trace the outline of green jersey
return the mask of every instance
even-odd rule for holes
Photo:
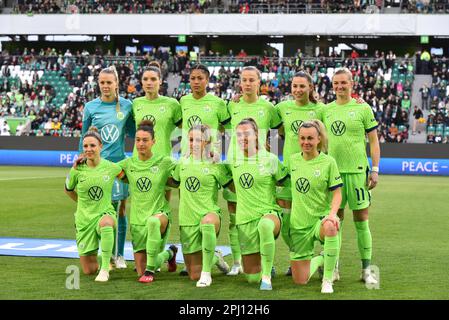
[[[225,124],[231,119],[227,109],[225,101],[211,94],[207,94],[200,99],[195,99],[191,93],[190,95],[183,96],[180,101],[183,121],[182,120],[183,136],[181,142],[181,149],[184,154],[188,145],[187,140],[187,135],[188,131],[192,126],[202,124],[209,126],[211,133],[212,142],[216,142],[221,135],[218,130],[220,124]]]
[[[288,100],[280,103],[276,105],[276,109],[280,118],[281,118],[284,126],[285,138],[283,150],[283,163],[287,166],[291,155],[300,152],[300,147],[298,137],[298,130],[302,123],[305,121],[317,119],[318,120],[323,121],[323,112],[324,104],[320,103],[315,104],[311,102],[304,106],[298,106],[294,100]]]
[[[231,117],[231,121],[228,127],[231,129],[231,139],[228,151],[228,161],[233,161],[238,149],[235,130],[238,124],[245,118],[253,118],[258,125],[259,133],[258,135],[260,147],[265,148],[266,139],[269,129],[277,128],[282,124],[281,120],[272,103],[261,97],[254,103],[248,103],[241,99],[238,103],[231,101],[228,105],[228,109]]]
[[[198,225],[202,217],[209,212],[219,212],[220,208],[217,203],[218,201],[218,191],[219,185],[226,186],[232,179],[231,174],[223,163],[221,164],[195,160],[191,157],[187,158],[183,157],[177,165],[173,173],[173,179],[180,182],[179,226],[191,226]]]
[[[171,135],[175,128],[181,123],[182,119],[181,108],[177,100],[175,99],[163,96],[159,96],[156,100],[150,100],[145,97],[139,97],[133,101],[132,108],[136,124],[137,127],[142,120],[149,120],[153,122],[156,142],[152,149],[153,153],[161,155],[170,156],[172,148],[171,141]],[[136,155],[136,150],[134,147],[134,155]]]
[[[123,160],[118,163],[124,170],[128,179],[131,197],[131,204],[130,223],[134,225],[146,225],[147,217],[161,212],[170,213],[170,207],[168,202],[165,197],[166,184],[174,168],[174,162],[170,157],[154,154],[151,158],[145,161],[140,160],[137,155]]]
[[[66,180],[65,188],[69,191],[76,191],[78,197],[77,204],[77,209],[75,213],[75,223],[77,230],[81,230],[86,226],[94,219],[106,213],[112,214],[116,212],[111,203],[112,190],[114,183],[114,179],[122,174],[122,170],[120,166],[107,160],[102,158],[99,164],[94,169],[85,164],[79,165],[76,169],[72,168]]]
[[[357,104],[354,98],[345,105],[337,105],[335,101],[327,105],[324,112],[324,123],[327,129],[329,142],[329,154],[336,160],[340,173],[364,173],[369,165],[366,152],[366,133],[376,129],[378,125],[371,108],[368,104]]]
[[[265,214],[273,211],[280,212],[281,208],[276,204],[276,183],[284,179],[288,176],[288,169],[282,165],[277,156],[262,148],[257,154],[249,158],[244,156],[233,164],[228,165],[231,170],[236,190],[237,200],[236,225],[244,224],[260,218]]]
[[[292,209],[290,221],[291,228],[298,229],[308,228],[314,225],[319,218],[328,215],[331,209],[332,195],[332,191],[343,185],[336,162],[331,156],[321,153],[315,158],[311,160],[305,160],[301,152],[291,156],[289,163],[289,172],[291,177],[292,193]]]

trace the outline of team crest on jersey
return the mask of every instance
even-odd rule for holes
[[[112,143],[116,141],[119,137],[119,130],[117,126],[113,124],[108,124],[102,128],[100,132],[102,140],[107,143]]]
[[[264,117],[265,114],[263,110],[259,110],[258,115],[260,117]]]
[[[103,180],[106,182],[107,182],[111,179],[110,178],[108,175],[104,175],[106,176],[103,176]]]
[[[318,169],[314,171],[314,175],[315,177],[319,177],[321,173],[320,174],[320,169],[319,171]]]
[[[124,113],[120,111],[120,112],[117,113],[116,116],[118,120],[123,120],[125,116]]]
[[[154,166],[150,168],[150,171],[154,174],[155,174],[159,171],[159,167],[158,166]]]
[[[208,105],[207,104],[204,108],[205,113],[206,112],[210,112],[211,110],[210,106]]]
[[[161,106],[159,110],[160,110],[161,113],[164,113],[166,111],[166,107],[165,106]]]
[[[350,111],[349,113],[349,117],[354,118],[355,116],[355,112],[354,111]]]
[[[209,174],[209,168],[203,168],[203,170],[202,170],[204,174]]]
[[[311,111],[310,110],[309,115],[311,118],[316,118],[316,114],[315,111]]]

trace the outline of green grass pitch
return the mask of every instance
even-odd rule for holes
[[[307,286],[296,286],[284,273],[289,264],[287,248],[280,237],[277,241],[275,266],[278,273],[273,280],[273,292],[261,292],[256,285],[246,283],[244,276],[230,277],[221,274],[216,268],[213,272],[213,285],[208,288],[196,288],[195,283],[175,273],[167,273],[165,265],[157,275],[155,282],[149,285],[139,284],[131,261],[127,270],[113,270],[109,283],[94,283],[94,276],[81,275],[79,291],[66,289],[66,267],[72,265],[80,266],[78,259],[40,258],[0,256],[0,299],[188,299],[192,300],[207,299],[409,299],[449,299],[448,276],[449,257],[447,244],[448,220],[447,194],[448,178],[437,177],[387,176],[382,175],[378,186],[373,192],[373,202],[370,213],[370,224],[373,236],[373,264],[380,268],[380,289],[369,290],[359,281],[360,264],[351,212],[346,211],[341,258],[341,280],[334,285],[335,294],[326,296],[320,293],[320,280],[315,275]],[[26,167],[0,167],[0,193],[1,197],[0,214],[0,237],[56,238],[74,239],[74,219],[75,203],[64,194],[63,187],[68,168]],[[175,220],[169,242],[179,243],[177,223],[177,192],[173,192],[172,204]],[[228,222],[225,203],[221,198],[220,205],[226,212],[218,244],[227,245],[227,232]],[[227,255],[226,260],[230,263],[232,258]]]

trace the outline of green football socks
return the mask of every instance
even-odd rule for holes
[[[212,264],[213,266],[214,260],[216,243],[215,224],[200,224],[200,228],[202,235],[202,272],[211,272]]]
[[[290,239],[289,235],[290,223],[291,209],[289,209],[283,208],[283,216],[282,221],[281,234],[282,238],[289,248],[290,250]]]
[[[308,279],[310,280],[312,276],[313,276],[320,266],[322,266],[324,262],[324,257],[320,255],[319,255],[312,258],[310,264],[310,268],[309,275]]]
[[[369,228],[369,224],[368,220],[364,221],[359,221],[355,222],[356,231],[357,233],[358,247],[362,262],[363,269],[366,269],[370,264],[372,256],[372,238],[371,233]]]
[[[332,281],[333,277],[333,273],[335,268],[338,256],[339,250],[339,242],[338,235],[330,237],[326,236],[325,238],[324,245],[324,275],[323,277],[328,280]]]
[[[236,214],[234,213],[230,213],[229,232],[229,239],[233,260],[235,262],[240,262],[241,260],[241,255],[240,246],[238,238],[238,231],[236,227]]]
[[[161,236],[160,231],[161,223],[159,219],[155,217],[148,218],[147,226],[148,230],[146,246],[147,264],[147,270],[154,272],[158,264],[158,254],[160,249],[161,243]]]
[[[266,276],[271,278],[271,272],[273,265],[275,253],[275,240],[273,234],[274,229],[275,225],[274,221],[266,218],[262,218],[258,224],[258,230],[260,241],[260,250],[262,269],[262,276]]]
[[[100,234],[101,238],[100,242],[101,250],[101,269],[104,270],[109,271],[109,268],[110,260],[112,256],[112,252],[114,244],[114,230],[112,226],[105,226],[100,228]]]

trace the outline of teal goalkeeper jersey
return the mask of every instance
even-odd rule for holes
[[[98,129],[102,139],[103,145],[101,153],[101,157],[113,162],[117,162],[125,158],[125,136],[135,137],[135,125],[132,113],[130,100],[120,97],[120,112],[116,112],[116,102],[107,103],[97,98],[87,103],[84,108],[82,127],[82,133],[79,144],[79,153],[83,152],[83,136],[88,130],[90,126],[94,126]]]
[[[195,160],[191,157],[182,157],[176,167],[173,174],[173,178],[180,183],[179,226],[189,226],[198,225],[205,214],[212,212],[220,213],[220,208],[217,203],[218,201],[218,190],[219,186],[225,186],[231,182],[232,178],[231,174],[224,164]]]
[[[272,212],[281,212],[281,209],[276,202],[276,183],[288,177],[288,169],[282,165],[277,156],[262,148],[257,154],[251,157],[246,157],[242,154],[242,159],[238,159],[235,163],[228,165],[232,172],[237,198],[236,224],[238,225],[247,223],[260,218],[265,214]]]
[[[75,223],[77,230],[81,230],[86,226],[94,219],[106,213],[111,214],[117,214],[111,203],[112,191],[114,180],[117,176],[123,175],[122,170],[120,166],[102,158],[100,162],[94,169],[85,164],[80,164],[76,168],[71,168],[70,172],[66,180],[65,188],[69,191],[76,191],[78,197],[77,204],[77,209],[75,215]]]
[[[312,227],[320,217],[326,216],[330,213],[332,198],[332,192],[337,188],[342,186],[342,180],[335,161],[331,156],[321,153],[315,158],[311,160],[305,160],[301,152],[291,156],[289,163],[289,171],[291,179],[292,201],[292,208],[290,222],[290,227],[296,229],[302,229]]]
[[[151,158],[145,161],[140,160],[137,155],[123,160],[118,163],[124,170],[128,179],[131,198],[131,202],[130,223],[134,225],[146,225],[148,217],[161,212],[170,213],[170,207],[168,202],[165,197],[165,192],[167,180],[171,175],[175,165],[173,160],[167,156],[153,154]]]
[[[285,138],[283,150],[283,163],[287,166],[291,155],[300,152],[300,148],[298,136],[298,132],[299,128],[304,121],[313,120],[317,119],[318,120],[323,121],[324,104],[320,103],[315,104],[311,102],[304,106],[298,106],[294,100],[288,100],[280,103],[276,105],[276,109],[280,118],[281,118],[284,126]]]
[[[324,123],[326,127],[329,141],[328,153],[336,160],[340,173],[365,173],[369,165],[366,150],[366,133],[376,129],[378,125],[371,108],[368,104],[357,104],[356,99],[351,99],[351,101],[344,105],[339,105],[334,101],[326,106],[324,114]]]
[[[159,96],[156,100],[150,100],[145,97],[140,97],[134,100],[132,107],[137,127],[142,120],[149,120],[153,122],[155,135],[155,143],[152,149],[152,153],[160,155],[169,156],[172,154],[171,136],[176,127],[181,123],[182,119],[181,109],[177,100],[175,99],[163,96]],[[134,147],[134,155],[138,154]]]

